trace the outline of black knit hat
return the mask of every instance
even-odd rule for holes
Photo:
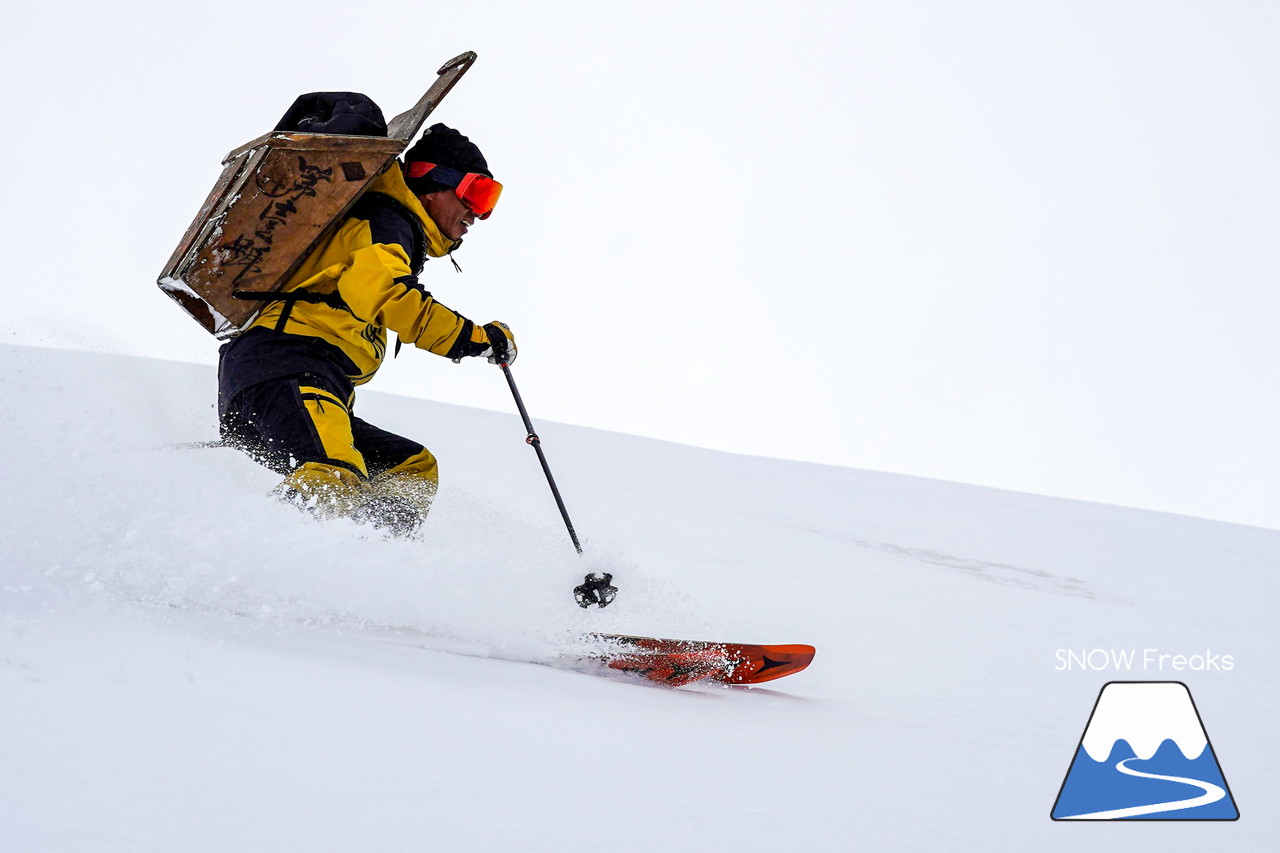
[[[438,122],[429,128],[418,142],[404,154],[404,163],[425,162],[447,167],[465,173],[478,173],[492,178],[487,162],[478,147],[458,131]],[[406,178],[406,183],[416,196],[449,188],[423,177],[419,178]]]

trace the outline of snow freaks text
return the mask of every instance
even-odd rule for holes
[[[1202,653],[1184,654],[1167,653],[1155,648],[1135,649],[1058,649],[1055,654],[1056,663],[1054,667],[1056,671],[1105,671],[1182,672],[1230,671],[1235,667],[1233,656],[1206,650]]]

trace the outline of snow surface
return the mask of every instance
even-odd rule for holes
[[[180,446],[215,436],[211,369],[128,357],[0,346],[6,486],[0,494],[5,549],[0,584],[0,845],[6,851],[1126,850],[1271,850],[1277,833],[1274,728],[1277,700],[1274,629],[1280,532],[858,470],[739,456],[539,421],[536,400],[527,401],[587,552],[575,556],[516,416],[362,392],[363,417],[427,442],[440,458],[444,481],[425,542],[395,542],[348,523],[319,524],[266,497],[276,477],[230,450]],[[1051,822],[1048,815],[1103,682],[1137,678],[1187,682],[1244,818],[1233,824],[1152,823],[1122,829]],[[765,688],[663,688],[567,668],[583,629],[707,639],[814,643],[819,653],[811,669]],[[1231,671],[1059,671],[1058,649],[1143,648],[1233,656]],[[622,592],[611,609],[582,612],[569,594],[586,569],[610,568]],[[478,362],[476,381],[502,382],[501,374]]]

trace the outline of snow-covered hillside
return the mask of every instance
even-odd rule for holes
[[[352,851],[1271,850],[1276,836],[1273,727],[1279,693],[1273,656],[1280,532],[863,471],[737,456],[540,421],[531,411],[587,553],[575,556],[517,417],[365,392],[359,404],[365,419],[424,440],[441,459],[443,487],[424,542],[396,542],[347,523],[320,524],[266,497],[276,477],[230,450],[173,446],[215,437],[212,371],[204,366],[0,346],[5,487],[0,495],[4,544],[0,584],[0,848],[11,851]],[[1189,686],[1243,817],[1237,823],[1151,823],[1127,828],[1051,822],[1049,812],[1102,683],[1123,678],[1185,681]],[[809,670],[760,690],[698,686],[677,691],[565,668],[582,629],[709,639],[814,643],[819,655]],[[613,608],[584,613],[569,594],[586,569],[609,568],[622,592]],[[1061,670],[1062,650],[1139,650],[1131,669]],[[1167,655],[1230,655],[1231,669],[1142,668],[1144,648]],[[502,382],[497,370],[476,364],[477,381]]]

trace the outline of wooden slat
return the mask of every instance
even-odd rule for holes
[[[392,119],[388,125],[388,136],[403,140],[406,146],[415,137],[429,115],[477,59],[476,52],[468,51],[445,63],[438,71],[438,78],[414,107]]]

